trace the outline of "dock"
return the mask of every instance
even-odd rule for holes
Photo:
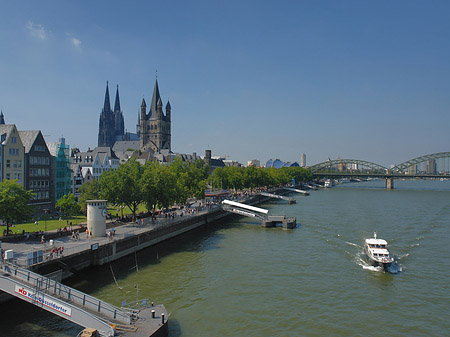
[[[288,201],[288,204],[294,204],[296,203],[296,199],[294,198],[281,195],[274,194],[265,192],[260,192],[260,196],[261,195],[272,198],[280,199]]]
[[[222,206],[223,210],[244,216],[259,218],[261,222],[262,227],[266,228],[271,227],[276,227],[279,223],[283,229],[292,229],[296,227],[296,217],[288,217],[284,215],[268,215],[268,210],[261,208],[252,206],[245,204],[232,201],[228,200],[222,200]],[[261,213],[265,215],[257,214]]]
[[[307,191],[293,188],[285,187],[284,188],[284,189],[289,191],[299,193],[303,195],[308,196],[310,193]]]

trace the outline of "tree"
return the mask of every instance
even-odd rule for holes
[[[144,167],[144,172],[141,183],[143,194],[143,198],[148,210],[152,209],[154,211],[156,207],[166,208],[177,202],[183,202],[179,195],[185,192],[179,190],[180,186],[177,183],[177,176],[174,169],[167,165],[161,165],[157,162],[148,163]]]
[[[115,205],[121,206],[124,205],[128,207],[132,211],[134,220],[135,219],[137,210],[140,204],[143,200],[143,190],[141,184],[142,176],[144,171],[142,165],[134,159],[132,159],[121,165],[114,171],[107,171],[102,174],[100,178],[100,185],[101,189],[100,196]]]
[[[91,181],[86,183],[82,185],[79,189],[80,194],[78,203],[81,208],[82,212],[86,212],[87,205],[86,200],[98,200],[100,197],[100,184],[98,180],[93,180]]]
[[[18,222],[30,219],[33,208],[28,204],[34,195],[31,191],[26,191],[21,185],[17,183],[17,180],[6,180],[0,183],[0,218],[7,223],[7,235],[9,232],[9,222]]]
[[[80,212],[80,207],[77,203],[75,199],[75,196],[71,193],[64,195],[63,197],[58,200],[55,206],[65,215],[67,224],[68,226],[68,220],[72,215],[77,214]]]

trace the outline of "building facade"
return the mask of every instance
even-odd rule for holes
[[[52,157],[52,171],[54,174],[54,197],[56,202],[65,195],[71,193],[72,171],[70,167],[70,159],[69,146],[65,142],[65,138],[60,138],[58,142],[50,142],[46,144]]]
[[[14,124],[0,124],[0,181],[7,180],[17,180],[18,183],[24,187],[26,187],[25,182],[25,149],[18,131]]]
[[[159,92],[158,81],[156,80],[149,112],[147,114],[147,108],[145,99],[142,100],[140,111],[140,118],[138,122],[139,123],[140,151],[145,152],[150,150],[156,153],[167,152],[171,152],[171,106],[169,100],[167,103],[165,108],[166,112],[164,115],[163,110],[163,104]]]
[[[54,181],[51,163],[52,158],[44,138],[41,132],[37,130],[33,130],[31,131],[19,131],[20,137],[23,143],[25,150],[25,190],[31,190],[34,194],[34,198],[29,204],[35,207],[35,213],[43,213],[47,211],[53,212],[54,208]]]
[[[108,81],[107,83],[104,104],[100,117],[99,123],[98,146],[101,147],[113,147],[114,143],[119,140],[123,140],[124,134],[124,121],[123,114],[120,107],[119,91],[117,86],[115,101],[114,110],[111,110],[110,101]]]
[[[115,154],[113,150],[109,147],[98,147],[93,150],[89,150],[86,152],[73,152],[71,155],[71,169],[73,173],[72,176],[72,182],[71,184],[73,193],[77,199],[79,195],[78,189],[81,185],[92,180],[99,180],[102,173],[106,171],[115,170],[119,167],[120,160]]]

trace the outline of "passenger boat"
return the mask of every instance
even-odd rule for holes
[[[387,248],[387,242],[382,239],[378,239],[375,231],[373,238],[369,238],[365,240],[364,251],[368,258],[370,263],[377,266],[382,266],[386,270],[394,261],[394,257],[392,256]]]
[[[325,180],[324,184],[324,188],[330,188],[334,186],[334,182],[332,180],[328,179],[326,180]]]

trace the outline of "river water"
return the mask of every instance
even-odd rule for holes
[[[450,227],[450,181],[395,181],[395,190],[384,190],[384,180],[345,184],[329,189],[312,191],[309,197],[293,195],[298,201],[294,206],[278,200],[261,205],[273,214],[284,214],[297,217],[298,228],[291,230],[276,228],[264,229],[252,218],[237,218],[196,231],[102,267],[88,270],[67,282],[72,286],[119,306],[123,300],[133,301],[137,298],[148,298],[156,303],[163,303],[171,314],[169,318],[169,336],[247,336],[448,336],[450,332],[450,291],[449,287]],[[16,300],[2,307],[0,336],[76,336],[80,327],[36,308],[22,301]],[[374,231],[389,243],[391,252],[397,257],[397,266],[390,274],[365,263],[362,254],[364,239],[372,236]]]

